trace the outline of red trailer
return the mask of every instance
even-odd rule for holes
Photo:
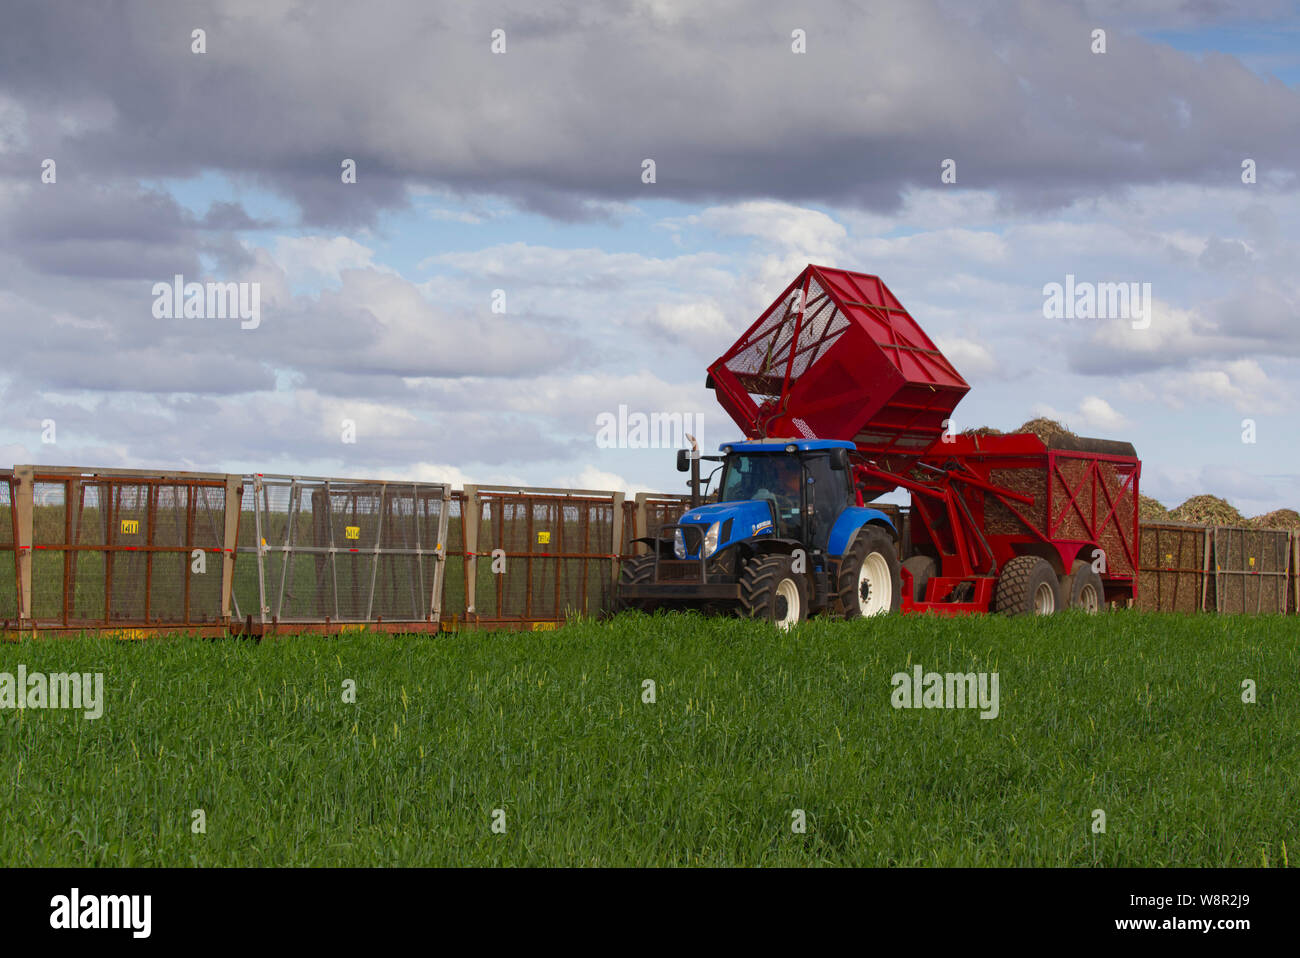
[[[970,387],[878,276],[809,265],[723,356],[709,367],[708,384],[723,407],[750,440],[776,436],[850,440],[857,446],[852,465],[860,504],[902,487],[911,493],[910,528],[900,543],[903,610],[951,614],[994,610],[1051,612],[1063,605],[1095,610],[1108,601],[1125,601],[1136,596],[1139,462],[1131,443],[1064,436],[1045,442],[1034,434],[983,436],[952,434],[952,411]]]

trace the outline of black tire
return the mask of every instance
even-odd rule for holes
[[[1086,561],[1075,561],[1072,574],[1061,577],[1060,583],[1063,602],[1066,608],[1082,610],[1094,615],[1105,608],[1105,591],[1100,575]]]
[[[651,600],[627,600],[622,597],[622,589],[623,585],[644,584],[653,583],[656,555],[650,554],[636,557],[623,562],[620,572],[618,605],[620,609],[635,609],[645,612],[651,612],[658,608],[658,603]]]
[[[742,617],[770,622],[785,630],[808,617],[809,600],[806,576],[794,572],[791,557],[784,555],[766,555],[752,560],[745,568],[740,581],[741,593],[739,612]]]
[[[902,580],[896,546],[889,534],[878,526],[865,526],[858,533],[849,549],[842,558],[838,566],[834,606],[836,614],[846,618],[856,618],[871,615],[899,613],[902,605]],[[886,571],[889,581],[883,590],[881,585]]]
[[[902,563],[902,567],[911,573],[913,582],[913,594],[912,598],[914,602],[924,602],[927,583],[937,572],[937,564],[932,557],[925,555],[915,555],[910,557]]]
[[[994,611],[1007,615],[1036,614],[1051,614],[1062,607],[1060,580],[1049,562],[1038,556],[1017,556],[1009,561],[1003,568],[996,585],[994,601]]]

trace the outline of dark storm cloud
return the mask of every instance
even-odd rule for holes
[[[937,185],[941,160],[956,158],[960,186],[997,188],[1015,205],[1038,207],[1129,184],[1177,181],[1220,183],[1237,175],[1242,155],[1271,158],[1268,170],[1292,172],[1300,149],[1300,94],[1219,54],[1198,59],[1125,33],[1126,22],[1195,23],[1221,16],[1218,7],[1008,4],[947,5],[930,2],[777,4],[623,3],[592,9],[582,4],[436,5],[409,3],[311,5],[269,2],[204,5],[42,3],[10,10],[0,44],[0,88],[27,111],[28,143],[5,156],[5,170],[31,170],[42,156],[72,156],[85,177],[182,175],[209,168],[250,175],[299,203],[306,223],[349,226],[371,221],[379,209],[405,204],[410,184],[509,194],[523,206],[566,220],[602,215],[585,200],[672,197],[688,200],[728,200],[759,196],[891,208],[908,184]],[[1100,22],[1109,30],[1106,55],[1089,52],[1089,32]],[[343,158],[359,163],[355,187],[338,182]],[[207,30],[207,54],[190,53],[191,29]],[[507,54],[489,52],[490,32],[506,29]],[[807,31],[808,54],[789,51],[794,28]],[[641,183],[641,160],[658,163],[656,185]]]
[[[196,219],[170,195],[118,180],[100,184],[65,178],[48,185],[26,186],[0,205],[0,244],[36,271],[64,276],[111,278],[162,278],[178,273],[197,274],[200,252],[234,265],[244,260],[241,247],[228,232],[262,226],[237,203],[214,203],[203,218]]]

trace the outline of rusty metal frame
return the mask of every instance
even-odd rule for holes
[[[224,610],[216,609],[211,617],[195,619],[190,587],[192,568],[184,561],[180,617],[153,615],[153,567],[158,554],[183,555],[186,560],[197,549],[229,555],[233,550],[233,541],[223,538],[221,529],[212,529],[220,547],[198,546],[193,523],[187,519],[183,545],[159,545],[153,538],[159,488],[166,487],[183,493],[187,517],[194,509],[199,489],[224,487],[226,474],[175,471],[149,473],[137,470],[25,465],[18,465],[13,471],[13,509],[20,629],[62,631],[168,629],[173,631],[224,628]],[[137,553],[144,556],[142,616],[113,617],[113,593],[114,559],[121,553]],[[32,582],[35,551],[59,553],[63,557],[57,616],[38,619],[33,609]],[[88,553],[104,555],[102,614],[90,617],[76,615],[77,556]],[[60,542],[38,543],[34,541],[35,491],[38,484],[61,487],[63,499],[63,526]],[[126,546],[115,532],[114,519],[123,488],[143,489],[145,501],[146,544]],[[99,490],[103,498],[104,542],[82,544],[76,540],[82,535],[86,488]]]
[[[564,560],[584,560],[580,590],[584,605],[588,607],[589,579],[588,561],[605,560],[610,562],[609,585],[616,583],[621,558],[624,493],[619,491],[573,489],[503,485],[470,484],[464,487],[462,513],[463,553],[466,575],[466,614],[480,627],[526,622],[562,622],[565,618],[561,597],[565,572]],[[486,617],[479,612],[478,577],[478,559],[491,558],[495,548],[501,549],[506,559],[523,559],[525,564],[525,607],[522,615],[501,614],[505,596],[504,576],[495,581],[495,614]],[[568,551],[563,510],[566,505],[605,506],[611,509],[611,533],[607,551]],[[502,520],[508,501],[526,505],[526,551],[505,550],[505,523],[496,515],[490,516],[493,544],[484,544],[482,534],[483,509],[499,503]],[[539,559],[556,561],[552,615],[535,614],[533,607],[533,561]],[[559,506],[560,514],[555,549],[543,552],[535,549],[534,507],[537,503]],[[590,537],[590,512],[588,508],[581,513],[581,534],[584,544]],[[587,615],[606,610],[586,608]]]
[[[1208,591],[1213,575],[1211,564],[1213,552],[1213,527],[1167,521],[1142,523],[1140,529],[1137,572],[1142,575],[1143,589],[1155,590],[1152,611],[1186,611],[1178,609],[1179,598],[1186,590],[1181,589],[1181,576],[1195,576],[1189,586],[1195,591],[1192,611],[1201,612],[1210,611]],[[1184,565],[1181,558],[1184,546],[1181,537],[1188,534],[1200,536],[1200,565],[1195,567]],[[1162,534],[1177,535],[1180,558],[1176,564],[1172,557],[1165,563],[1158,561],[1161,554],[1160,538]],[[1155,564],[1143,565],[1141,561],[1144,540],[1149,536],[1155,536],[1154,553],[1157,560]]]
[[[1287,605],[1287,590],[1291,569],[1292,535],[1284,530],[1267,530],[1230,526],[1207,527],[1207,541],[1213,540],[1214,553],[1215,611],[1222,614],[1240,614],[1285,613]],[[1246,555],[1245,537],[1247,533],[1277,536],[1286,535],[1287,539],[1280,551],[1281,570],[1264,571],[1247,568],[1228,569],[1223,566],[1231,550],[1234,534],[1240,537],[1243,561]],[[1240,578],[1242,583],[1242,608],[1238,610],[1225,610],[1226,600],[1225,584],[1232,578]],[[1279,608],[1263,609],[1263,578],[1281,578],[1278,599]],[[1249,585],[1255,583],[1255,609],[1249,609]]]

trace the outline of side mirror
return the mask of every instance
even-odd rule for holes
[[[690,450],[680,449],[677,452],[676,467],[677,471],[685,473],[690,471]]]
[[[833,471],[847,471],[850,465],[849,450],[844,448],[837,448],[832,451],[830,459],[830,465]]]

